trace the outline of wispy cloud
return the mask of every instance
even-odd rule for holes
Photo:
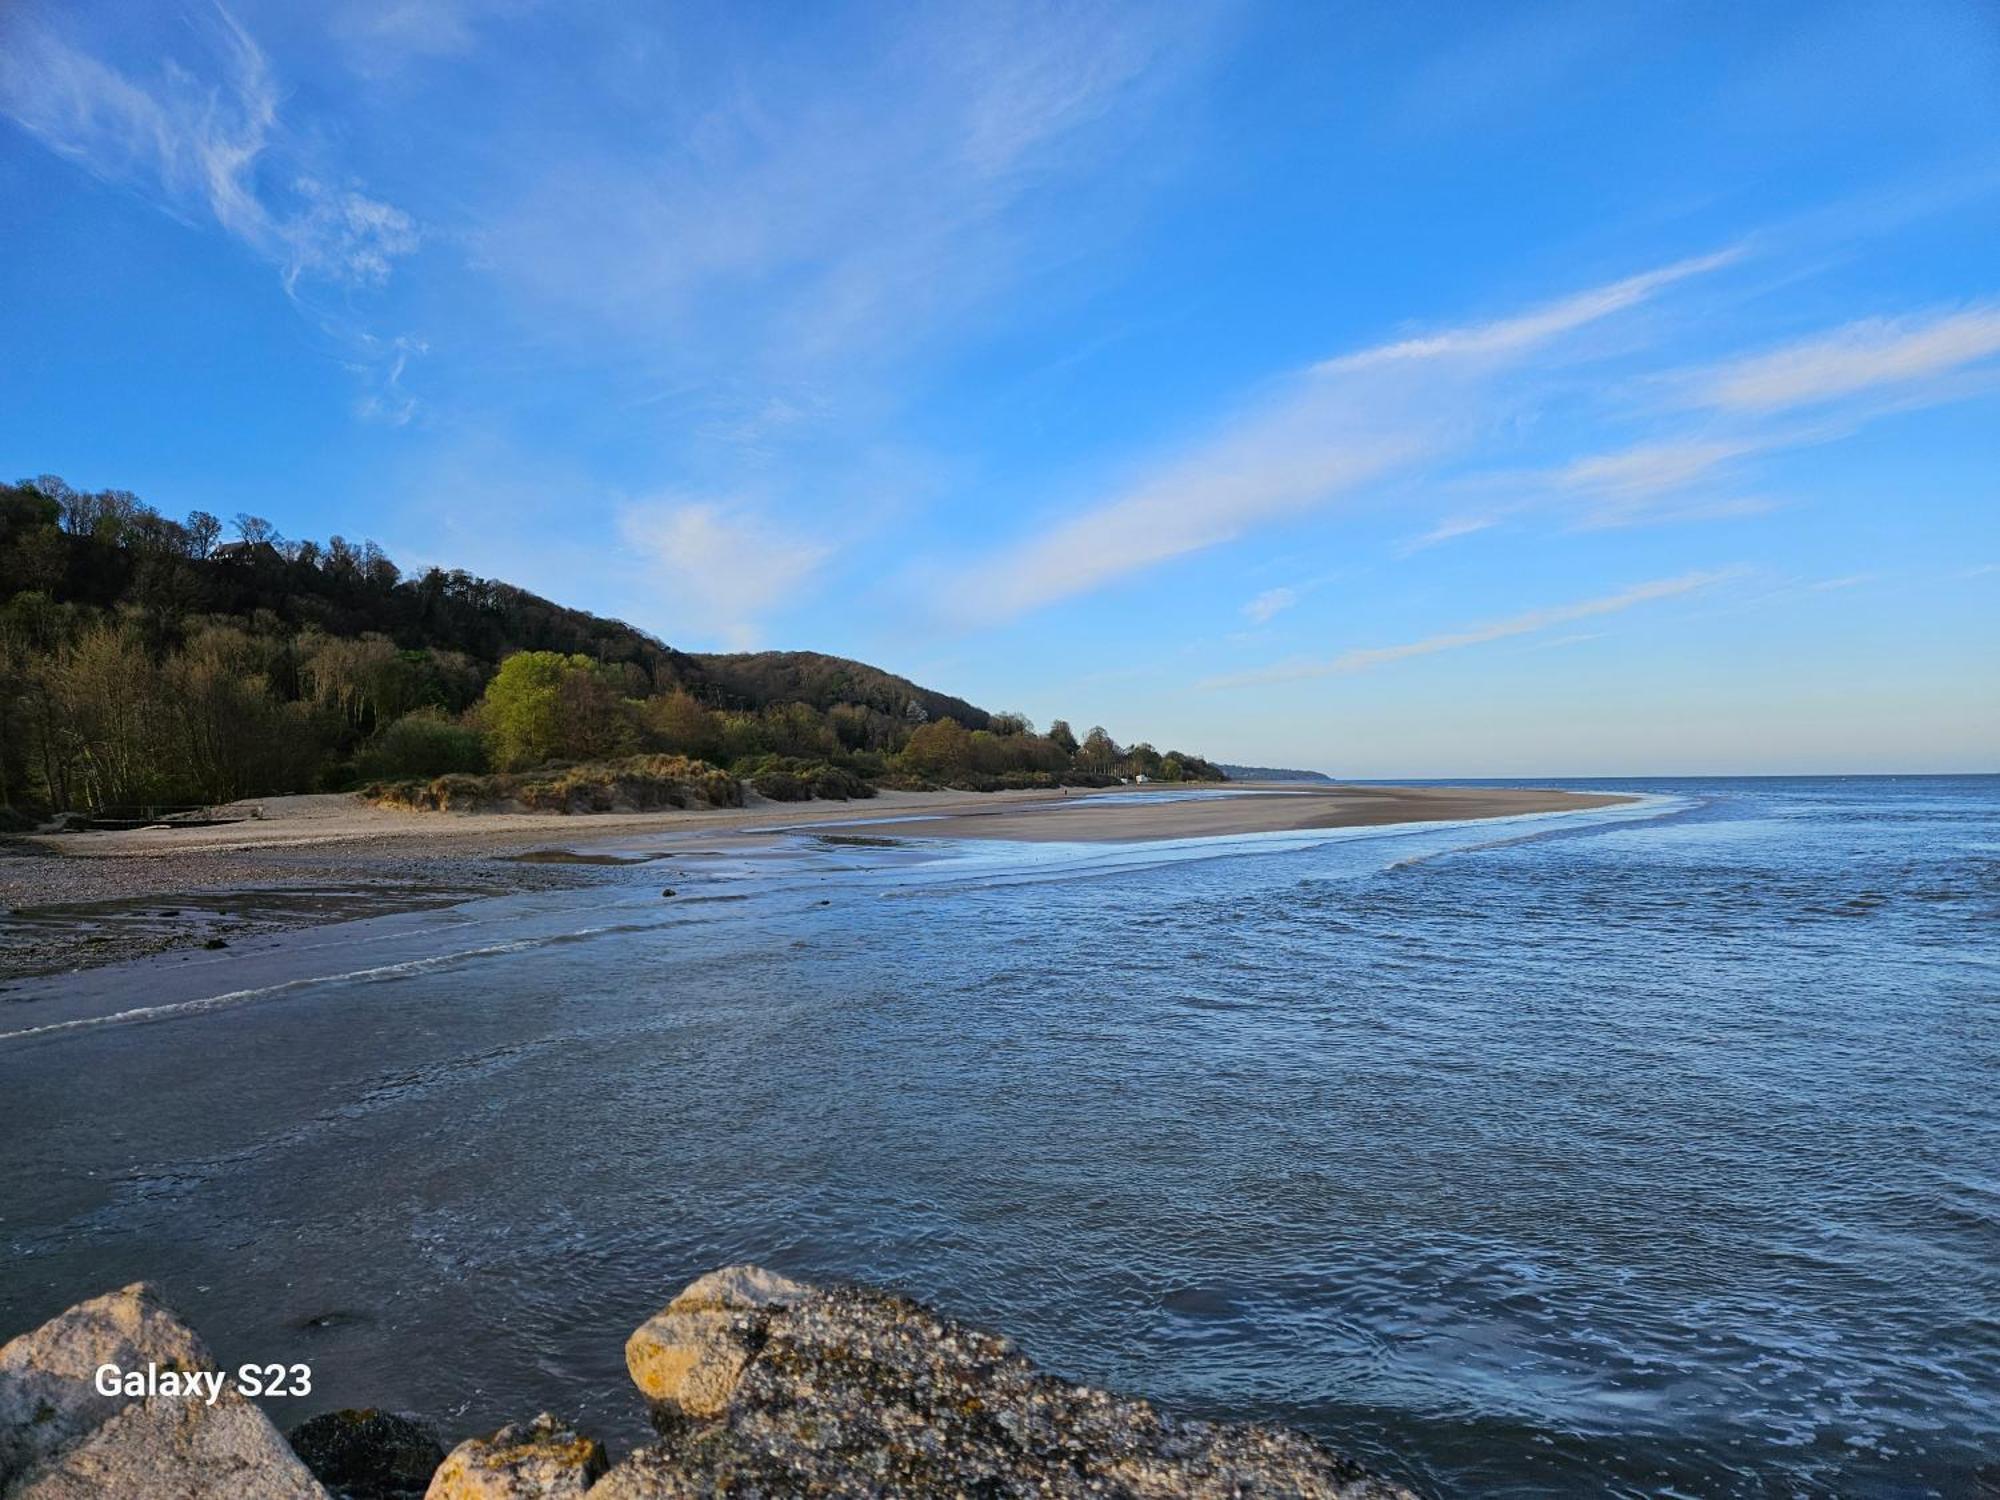
[[[1924,318],[1872,318],[1756,355],[1740,357],[1666,379],[1672,405],[1705,408],[1703,431],[1649,439],[1618,450],[1581,457],[1545,476],[1547,492],[1536,503],[1582,505],[1577,525],[1588,530],[1666,520],[1709,519],[1765,513],[1776,504],[1769,498],[1728,493],[1748,460],[1846,438],[1888,411],[1950,399],[1964,391],[1948,379],[2000,354],[2000,308],[1988,307]],[[1460,534],[1448,522],[1413,546]]]
[[[483,22],[532,9],[539,0],[345,0],[328,15],[327,27],[358,71],[371,75],[386,75],[418,60],[453,57],[473,49]]]
[[[1445,542],[1491,529],[1501,524],[1501,516],[1497,514],[1449,516],[1424,532],[1406,541],[1400,550],[1404,556]]]
[[[1555,338],[1642,303],[1673,284],[1727,265],[1741,257],[1741,248],[1732,248],[1679,262],[1570,296],[1519,316],[1391,343],[1327,360],[1314,369],[1325,374],[1360,372],[1395,364],[1447,360],[1502,359],[1531,350]]]
[[[212,224],[276,269],[284,290],[364,387],[355,409],[364,418],[403,426],[414,416],[418,403],[401,382],[410,358],[425,348],[420,338],[376,336],[363,326],[353,306],[356,291],[385,285],[397,263],[418,250],[422,236],[414,217],[327,168],[280,117],[281,92],[263,50],[226,9],[198,13],[176,33],[196,42],[193,58],[166,57],[149,76],[122,70],[78,47],[29,10],[0,15],[0,109],[48,147],[101,180],[128,189],[190,227]]]
[[[478,212],[475,249],[547,335],[658,343],[665,333],[689,363],[724,361],[757,377],[859,367],[907,353],[1006,284],[1034,255],[1070,252],[1036,240],[1049,227],[1022,210],[1039,194],[1103,158],[1201,54],[1219,7],[1201,4],[1178,7],[943,7],[801,22],[743,66],[705,69],[677,22],[619,22],[618,48],[675,62],[674,86],[597,100],[599,130],[553,159],[539,133],[506,143],[506,165]],[[717,26],[713,43],[726,48],[730,27]]]
[[[665,499],[626,506],[617,519],[621,536],[663,588],[655,612],[684,629],[712,635],[741,650],[756,643],[760,621],[775,607],[795,596],[807,579],[832,555],[829,547],[790,535],[747,506],[699,500]]]
[[[352,372],[371,385],[357,402],[356,411],[361,417],[399,427],[407,425],[417,413],[418,403],[401,382],[411,359],[429,353],[429,346],[422,340],[405,336],[384,342],[364,333],[357,333],[355,337],[375,363],[349,365]]]
[[[1154,469],[1113,497],[1067,518],[952,578],[943,592],[946,612],[970,624],[1004,619],[1105,585],[1161,563],[1235,539],[1258,526],[1308,512],[1375,480],[1451,451],[1484,404],[1491,378],[1565,335],[1638,305],[1671,285],[1730,263],[1735,251],[1690,259],[1560,299],[1528,313],[1368,348],[1324,361],[1284,380],[1206,442]]]
[[[1692,379],[1689,392],[1690,403],[1733,412],[1768,413],[1833,401],[1885,388],[1903,387],[1951,373],[2000,354],[2000,307],[1986,305],[1926,318],[1873,318],[1851,323],[1833,332],[1761,354],[1724,363]]]
[[[1241,613],[1253,622],[1261,625],[1297,604],[1300,596],[1296,589],[1289,587],[1278,587],[1264,591],[1243,605]]]
[[[196,29],[209,46],[199,73],[169,58],[151,80],[125,73],[78,49],[30,16],[16,19],[0,49],[0,107],[53,150],[104,180],[137,189],[188,223],[205,217],[279,267],[287,288],[315,278],[354,286],[386,281],[394,262],[418,248],[419,230],[408,213],[352,187],[280,162],[279,92],[263,52],[228,12],[217,6],[212,23]]]
[[[1689,594],[1740,576],[1740,567],[1684,574],[1642,583],[1618,592],[1579,602],[1536,609],[1490,623],[1386,647],[1358,648],[1326,660],[1283,663],[1253,671],[1210,678],[1199,685],[1208,688],[1227,688],[1356,673],[1405,660],[1534,633],[1577,621],[1620,612],[1638,605]]]
[[[1678,440],[1648,443],[1606,454],[1585,457],[1571,462],[1557,476],[1558,483],[1567,488],[1621,497],[1648,496],[1683,487],[1707,475],[1726,462],[1758,450],[1765,445],[1749,438],[1714,440]]]

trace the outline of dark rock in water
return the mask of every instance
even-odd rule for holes
[[[671,898],[676,895],[676,891],[672,888],[664,888],[661,892],[662,898]]]
[[[369,1321],[367,1315],[343,1310],[334,1310],[297,1320],[292,1326],[301,1332],[316,1333],[358,1325]]]
[[[1137,1401],[1039,1375],[1006,1339],[963,1327],[903,1298],[858,1289],[805,1287],[754,1267],[733,1267],[701,1278],[634,1334],[627,1346],[628,1368],[653,1405],[666,1441],[634,1453],[591,1490],[592,1500],[673,1500],[719,1494],[837,1497],[1141,1497],[1315,1497],[1319,1500],[1412,1500],[1410,1494],[1300,1434],[1268,1427],[1175,1420]]]
[[[434,1429],[412,1418],[372,1409],[348,1409],[318,1415],[293,1428],[288,1437],[293,1450],[320,1482],[349,1500],[421,1500],[446,1452]]]
[[[202,945],[205,949],[214,950],[226,949],[229,945],[224,939],[216,937],[206,940]]]

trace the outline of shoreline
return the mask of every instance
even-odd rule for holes
[[[0,982],[92,968],[159,953],[226,947],[234,940],[526,891],[587,886],[613,868],[671,850],[676,836],[781,836],[820,829],[885,827],[911,838],[1117,844],[1346,827],[1372,827],[1586,810],[1636,801],[1633,796],[1552,789],[1205,783],[1079,791],[893,792],[851,802],[777,803],[759,799],[742,808],[575,815],[547,813],[427,813],[376,808],[347,793],[259,799],[231,805],[247,818],[222,825],[21,836],[0,846]],[[606,851],[621,846],[643,851],[630,858]]]

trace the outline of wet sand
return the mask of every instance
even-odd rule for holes
[[[245,820],[205,827],[103,831],[14,839],[0,849],[0,982],[167,951],[205,949],[255,935],[459,902],[518,890],[590,884],[645,853],[630,846],[672,835],[775,833],[799,828],[879,825],[880,832],[923,838],[1120,842],[1503,816],[1600,807],[1629,799],[1546,790],[1232,784],[1228,790],[1163,786],[1091,792],[885,793],[865,801],[780,804],[757,799],[744,808],[602,815],[422,813],[375,808],[345,794],[273,798],[233,805]]]
[[[1245,786],[1220,796],[1186,795],[1174,789],[1072,797],[1066,801],[955,812],[911,826],[910,833],[925,837],[1006,839],[1035,842],[1126,842],[1498,817],[1605,807],[1633,800],[1627,797],[1536,789],[1417,788],[1357,786],[1318,788]]]

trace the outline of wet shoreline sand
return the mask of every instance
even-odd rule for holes
[[[1233,784],[1228,788],[1159,785],[1097,792],[897,793],[849,803],[755,804],[741,808],[602,815],[420,813],[382,809],[339,795],[263,799],[237,806],[247,820],[204,827],[92,832],[13,839],[0,854],[0,979],[58,972],[396,911],[418,910],[522,890],[587,885],[628,860],[606,850],[683,835],[765,835],[860,826],[917,838],[1095,842],[1145,841],[1508,816],[1603,807],[1629,798],[1538,789]]]

